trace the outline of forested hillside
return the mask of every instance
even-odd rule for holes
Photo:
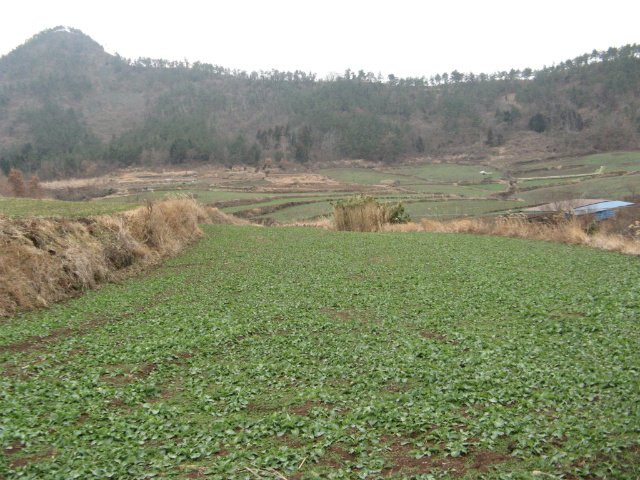
[[[538,71],[529,69],[483,74],[451,72],[420,78],[382,78],[370,72],[348,70],[332,78],[318,79],[314,73],[233,71],[214,65],[143,58],[131,60],[109,54],[97,43],[80,31],[60,27],[39,33],[0,60],[0,167],[6,175],[12,167],[47,178],[92,173],[114,167],[133,165],[199,163],[261,166],[300,165],[344,159],[361,159],[393,163],[412,158],[455,157],[470,161],[504,157],[532,158],[638,148],[640,135],[640,45],[631,45],[590,53]]]

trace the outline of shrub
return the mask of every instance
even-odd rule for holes
[[[380,203],[371,196],[361,195],[357,195],[339,201],[334,204],[334,221],[337,230],[343,231],[373,232],[382,230],[383,225],[391,223],[408,223],[410,219],[401,202],[394,206]]]
[[[387,208],[376,200],[371,196],[358,195],[344,199],[335,203],[333,208],[334,212],[334,219],[337,230],[342,231],[372,232],[379,231],[384,223],[389,223],[389,212]]]
[[[41,187],[39,178],[37,174],[34,174],[30,179],[27,186],[27,193],[30,198],[41,198],[44,193],[42,187]]]
[[[537,113],[531,117],[529,123],[529,129],[539,133],[541,133],[547,130],[547,122],[545,117],[541,113]]]
[[[8,182],[10,186],[13,195],[17,197],[27,197],[27,188],[22,171],[12,168],[11,169],[8,178]]]
[[[394,206],[390,208],[390,223],[399,224],[406,224],[411,222],[411,217],[406,211],[402,202],[401,201]]]
[[[586,226],[585,231],[588,235],[593,235],[597,233],[599,229],[599,224],[594,220],[593,220]]]

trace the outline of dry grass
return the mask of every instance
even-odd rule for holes
[[[412,223],[414,222],[408,222],[410,223],[398,224],[390,223],[383,226],[383,231],[390,232],[419,232],[424,230],[420,224]]]
[[[390,222],[390,211],[386,206],[379,203],[372,197],[368,196],[356,196],[342,200],[335,204],[333,209],[335,228],[339,231],[372,232],[382,231],[384,225]]]
[[[324,217],[314,220],[310,220],[291,222],[282,224],[282,226],[311,227],[329,231],[336,230],[334,222],[332,218],[328,217]]]
[[[0,316],[8,316],[16,312],[44,306],[118,277],[133,270],[127,267],[144,267],[178,251],[202,235],[199,225],[205,223],[243,224],[245,222],[224,214],[213,208],[200,205],[188,198],[174,198],[151,203],[146,206],[118,215],[103,215],[84,219],[47,218],[13,219],[0,215]]]
[[[445,222],[440,222],[425,218],[419,225],[414,223],[403,225],[388,225],[384,226],[384,231],[419,231],[441,233],[492,235],[539,240],[560,243],[587,246],[593,248],[608,250],[631,255],[640,255],[640,237],[631,223],[624,232],[616,231],[605,222],[601,223],[597,231],[592,234],[587,233],[591,220],[586,218],[560,216],[546,219],[546,221],[533,221],[525,215],[511,215],[488,218],[466,218]]]
[[[159,255],[173,254],[180,250],[182,246],[198,237],[201,233],[198,225],[206,221],[207,214],[202,207],[192,200],[187,198],[176,198],[165,201],[159,202],[149,202],[145,207],[141,207],[131,211],[123,213],[124,223],[133,238],[153,252]]]

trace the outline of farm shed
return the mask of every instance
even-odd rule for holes
[[[524,209],[521,212],[532,213],[564,213],[578,216],[588,214],[594,214],[596,221],[598,221],[613,217],[617,209],[628,206],[633,205],[633,203],[619,201],[615,201],[603,199],[575,199],[542,205],[535,207]]]
[[[597,222],[615,216],[616,209],[632,205],[634,203],[619,201],[607,201],[589,205],[588,205],[574,209],[573,213],[575,215],[594,214]]]

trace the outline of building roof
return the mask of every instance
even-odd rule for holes
[[[566,212],[575,210],[582,207],[607,202],[607,199],[574,199],[572,200],[560,201],[521,210],[527,212]]]
[[[604,201],[597,203],[584,206],[574,209],[574,214],[576,215],[591,214],[628,206],[633,205],[633,203],[626,202],[620,201]]]
[[[618,201],[614,201],[603,199],[575,199],[547,204],[525,209],[521,211],[534,213],[539,212],[563,212],[572,213],[576,215],[593,214],[628,206],[633,205],[633,203]]]

